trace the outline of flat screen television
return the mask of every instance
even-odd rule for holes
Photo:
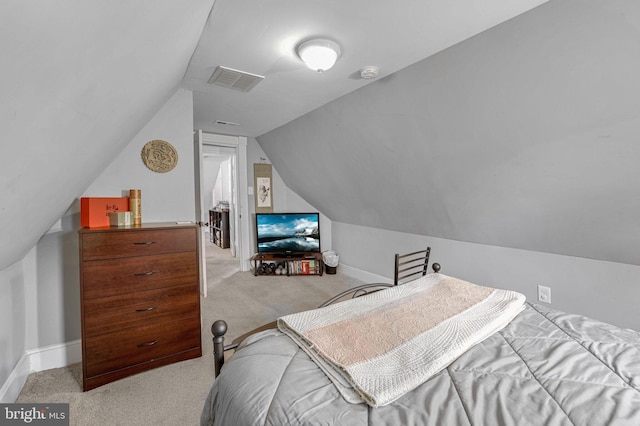
[[[287,255],[298,255],[306,253],[320,253],[320,234],[319,213],[256,213],[256,225],[257,235],[256,240],[258,253],[281,253]]]

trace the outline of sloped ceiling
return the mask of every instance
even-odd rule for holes
[[[257,139],[287,184],[334,221],[467,241],[636,264],[640,264],[639,222],[640,96],[640,2],[633,0],[553,0],[535,9],[405,69],[373,82]],[[23,256],[174,93],[180,87],[214,0],[185,0],[178,2],[106,2],[94,0],[47,2],[9,0],[0,3],[0,44],[2,55],[0,150],[0,271]]]
[[[352,77],[368,58],[381,58],[382,76],[548,0],[489,0],[478,6],[475,0],[412,2],[405,5],[410,10],[382,2],[376,5],[362,0],[345,3],[335,0],[320,3],[211,0],[108,2],[97,0],[68,0],[61,2],[9,0],[0,3],[0,45],[2,56],[0,87],[0,198],[0,270],[21,259],[179,88],[194,89],[195,113],[207,123],[195,127],[216,132],[219,128],[210,124],[213,117],[234,121],[234,111],[251,114],[238,134],[253,136],[274,128],[366,83]],[[292,50],[299,37],[315,36],[334,30],[346,39],[341,66],[354,65],[332,91],[317,83],[313,89],[306,82],[318,77],[304,69]],[[240,103],[204,83],[217,65],[253,66],[237,58],[257,59],[262,66],[272,64],[273,82],[280,82],[262,94],[262,102]],[[391,32],[414,40],[424,27],[430,29],[425,41],[406,50],[395,49],[397,36],[370,26],[375,20],[378,26],[392,25],[403,29]],[[272,38],[285,35],[291,43],[287,52]],[[324,81],[333,84],[328,72]]]
[[[23,258],[26,253],[160,108],[178,89],[212,6],[214,0],[184,0],[177,2],[138,1],[113,3],[95,0],[67,0],[60,2],[7,0],[0,3],[0,51],[2,55],[2,78],[0,82],[0,145],[0,185],[2,197],[0,204],[0,270]]]
[[[256,139],[288,186],[334,221],[457,240],[640,265],[640,39],[640,1],[554,0],[407,68],[345,96]]]
[[[194,128],[210,132],[255,137],[274,129],[337,98],[364,86],[371,81],[360,77],[360,70],[366,66],[378,66],[380,78],[389,75],[498,24],[538,6],[548,0],[435,0],[409,1],[333,0],[311,1],[289,0],[217,0],[213,12],[191,61],[183,85],[194,93]],[[311,72],[298,57],[295,47],[302,41],[318,37],[332,39],[341,46],[341,56],[334,67],[323,73]],[[208,83],[209,78],[219,65],[266,77],[253,89],[247,93]]]

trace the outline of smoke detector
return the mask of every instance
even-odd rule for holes
[[[362,79],[372,79],[377,77],[379,72],[378,68],[375,66],[366,66],[361,69],[360,75]]]

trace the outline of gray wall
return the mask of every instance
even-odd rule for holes
[[[555,0],[335,101],[257,139],[289,187],[318,208],[334,221],[447,239],[640,265],[640,196],[640,145],[637,140],[640,124],[640,4],[634,1]]]
[[[27,279],[24,272],[24,265],[27,260],[24,259],[0,271],[0,389],[5,382],[18,361],[24,352],[26,344],[27,317],[26,313],[25,292],[27,292]],[[30,259],[34,258],[33,250],[26,256]]]
[[[640,331],[640,317],[636,303],[640,298],[640,267],[632,265],[516,249],[463,242],[333,222],[333,247],[340,255],[340,270],[358,277],[368,282],[391,281],[394,269],[394,254],[422,250],[428,246],[432,248],[431,261],[442,264],[442,273],[483,285],[517,291],[525,295],[529,302],[537,303],[537,285],[543,285],[551,288],[552,307],[560,310],[584,315],[622,327]]]
[[[288,182],[284,182],[277,169],[273,166],[272,171],[272,192],[273,196],[274,212],[313,212],[318,211],[320,215],[321,250],[332,250],[332,224],[330,219],[319,210],[316,206],[312,205],[289,187]],[[254,186],[253,164],[263,162],[271,163],[271,161],[254,138],[249,138],[247,148],[247,166],[249,186]],[[250,239],[251,245],[250,252],[254,252],[256,247],[255,236],[255,204],[253,195],[249,195],[248,205],[251,216],[250,221]]]
[[[640,95],[640,1],[553,0],[540,7],[326,105],[282,127],[256,138],[288,186],[333,221],[333,245],[344,265],[391,278],[393,253],[409,251],[414,246],[434,245],[434,258],[444,262],[447,271],[473,281],[520,290],[533,301],[537,284],[551,286],[553,306],[640,330],[636,304],[639,299],[640,207]]]
[[[79,292],[78,237],[77,231],[80,227],[79,201],[75,200],[56,226],[49,232],[44,234],[33,249],[20,261],[0,271],[0,388],[26,350],[42,348],[50,345],[63,344],[79,339],[81,330]],[[82,196],[105,197],[119,197],[132,188],[142,188],[142,208],[143,222],[195,221],[195,201],[192,123],[192,95],[190,91],[178,90],[173,96],[130,142]],[[145,143],[156,138],[170,142],[178,150],[179,164],[170,172],[162,174],[152,172],[142,163],[140,152]]]

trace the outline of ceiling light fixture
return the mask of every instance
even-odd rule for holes
[[[312,39],[304,42],[297,46],[297,51],[298,55],[310,69],[314,70],[320,73],[329,69],[334,65],[341,53],[340,47],[337,43],[324,39]]]

